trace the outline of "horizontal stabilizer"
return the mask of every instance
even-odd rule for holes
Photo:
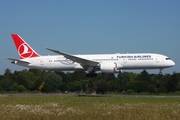
[[[30,64],[29,62],[21,60],[11,58],[7,58],[8,60],[12,60],[13,62],[17,62],[15,61],[23,63]]]

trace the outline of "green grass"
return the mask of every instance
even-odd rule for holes
[[[180,98],[176,97],[146,96],[118,96],[96,97],[78,97],[75,95],[48,94],[47,94],[11,94],[7,95],[0,95],[0,120],[10,120],[8,119],[17,120],[21,119],[24,120],[54,120],[58,119],[63,120],[122,120],[179,120],[180,116]]]

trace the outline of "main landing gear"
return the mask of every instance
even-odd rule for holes
[[[97,73],[90,73],[86,74],[86,77],[90,78],[97,77]]]

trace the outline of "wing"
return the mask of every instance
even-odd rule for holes
[[[51,48],[46,48],[46,49],[56,53],[62,55],[66,58],[78,63],[79,63],[83,66],[84,66],[88,67],[86,66],[91,67],[96,66],[100,63],[98,62],[93,61],[83,58],[79,57],[69,54],[56,50],[50,49]]]

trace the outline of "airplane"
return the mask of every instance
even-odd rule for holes
[[[13,40],[20,58],[20,59],[7,58],[12,61],[11,63],[18,65],[37,69],[55,71],[68,71],[83,70],[88,72],[86,76],[89,77],[93,77],[97,76],[97,71],[99,71],[109,73],[121,73],[123,69],[124,70],[137,69],[159,69],[161,74],[163,72],[161,72],[164,68],[168,68],[174,66],[175,64],[170,58],[164,55],[153,53],[144,53],[122,54],[118,53],[114,54],[94,54],[74,55],[70,54],[60,51],[48,48],[45,48],[59,55],[40,56],[36,51],[35,51],[17,34],[11,34]]]

